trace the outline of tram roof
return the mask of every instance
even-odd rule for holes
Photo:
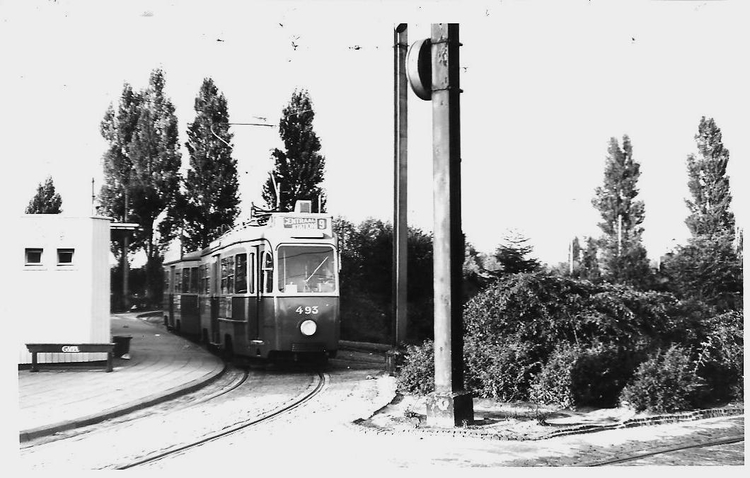
[[[271,213],[260,220],[254,219],[241,224],[228,231],[200,252],[200,255],[206,255],[220,249],[236,243],[267,239],[274,245],[285,241],[308,240],[321,240],[325,242],[335,240],[332,226],[333,216],[329,214],[313,213],[285,212],[287,213]]]

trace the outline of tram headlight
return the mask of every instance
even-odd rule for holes
[[[312,320],[304,320],[300,325],[300,331],[303,335],[310,336],[314,335],[317,330],[317,324]]]

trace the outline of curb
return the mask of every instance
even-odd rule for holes
[[[351,423],[366,433],[371,430],[377,434],[417,434],[433,436],[451,436],[459,438],[476,438],[486,440],[509,441],[539,441],[564,436],[585,434],[604,431],[691,421],[719,417],[740,416],[744,415],[744,407],[731,407],[700,410],[628,419],[621,423],[609,425],[583,425],[561,429],[543,435],[526,437],[518,435],[514,433],[502,434],[490,431],[467,428],[454,428],[450,429],[432,428],[420,428],[418,423],[412,428],[396,428],[384,427],[370,423],[369,419],[358,419]],[[369,417],[376,415],[383,407]]]
[[[211,383],[226,372],[226,363],[222,362],[220,367],[216,367],[210,372],[206,373],[203,377],[195,379],[185,384],[177,386],[163,392],[148,396],[143,399],[108,410],[91,415],[25,430],[19,431],[19,439],[21,443],[62,432],[95,424],[164,402],[195,391]],[[136,319],[148,314],[135,315]],[[124,318],[121,314],[112,314]]]
[[[32,429],[21,431],[19,437],[21,443],[62,432],[91,425],[114,418],[176,398],[182,395],[190,393],[212,382],[225,373],[226,369],[225,363],[218,372],[210,372],[202,378],[196,379],[185,385],[175,387],[163,393],[150,396],[140,401],[124,405],[110,410],[68,421],[59,422],[55,424],[42,426]]]

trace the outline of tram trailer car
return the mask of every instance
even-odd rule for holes
[[[229,356],[234,355],[263,358],[313,356],[336,357],[340,333],[339,278],[340,266],[337,239],[333,233],[331,215],[310,213],[310,201],[299,201],[293,213],[272,213],[244,224],[226,233],[200,252],[185,255],[182,259],[165,264],[165,298],[179,284],[181,290],[193,290],[190,285],[185,289],[185,270],[189,270],[190,282],[197,280],[197,306],[199,318],[199,335],[202,341],[216,347]],[[180,331],[186,334],[185,299],[187,292],[169,302],[165,299],[165,320],[177,330],[177,317],[181,320]],[[178,302],[181,316],[176,313]]]
[[[164,263],[165,280],[164,297],[164,321],[167,328],[181,334],[195,336],[200,336],[201,330],[200,323],[199,294],[201,258],[200,252],[193,252],[183,256],[182,258]]]

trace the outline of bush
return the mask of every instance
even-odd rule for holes
[[[412,394],[425,395],[434,391],[434,345],[432,341],[426,341],[420,346],[415,346],[411,345],[407,346],[405,361],[398,374],[397,381],[397,389],[399,392]]]
[[[543,363],[537,358],[539,353],[534,343],[509,340],[502,340],[495,342],[485,342],[468,339],[464,345],[464,360],[466,365],[465,378],[466,389],[470,390],[480,397],[506,401],[528,400],[531,382],[535,374],[540,372]]]
[[[697,362],[699,375],[704,378],[707,384],[706,395],[702,398],[707,402],[719,402],[743,398],[744,354],[743,325],[743,313],[735,311],[731,311],[712,318],[706,322],[707,333],[705,339],[699,344]]]
[[[367,294],[362,293],[358,294],[342,294],[341,301],[341,337],[345,340],[381,343],[387,343],[391,335],[390,327],[391,319],[390,311]]]
[[[642,362],[644,353],[635,350],[608,345],[598,345],[581,352],[571,370],[571,395],[576,406],[609,407],[616,406],[621,392],[633,375],[638,364]]]
[[[531,384],[530,400],[538,403],[556,405],[565,408],[586,406],[605,407],[612,407],[616,405],[620,393],[637,366],[636,355],[621,348],[601,345],[586,349],[564,343],[554,351],[540,373],[535,376]]]
[[[650,411],[659,413],[679,411],[690,409],[698,403],[700,390],[704,384],[702,379],[695,373],[695,367],[686,350],[678,345],[674,345],[665,351],[660,351],[652,355],[638,367],[632,380],[623,390],[620,396],[620,400],[623,404],[627,403],[637,411]]]
[[[536,403],[548,405],[555,405],[565,408],[572,408],[575,404],[572,383],[572,371],[581,354],[578,348],[567,345],[563,345],[554,351],[540,373],[535,376],[531,383],[530,400]]]

